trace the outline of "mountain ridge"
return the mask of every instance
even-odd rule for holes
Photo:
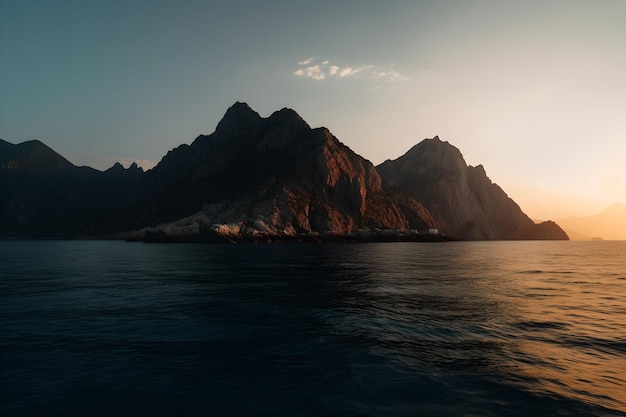
[[[64,191],[62,183],[50,182],[47,197],[39,199],[36,185],[29,192],[14,187],[4,200],[0,198],[0,233],[31,224],[35,236],[41,228],[57,228],[60,235],[80,232],[86,235],[148,240],[271,240],[311,238],[394,240],[423,240],[457,234],[462,239],[530,238],[567,239],[556,224],[545,224],[540,232],[504,236],[488,231],[499,227],[512,212],[517,220],[519,208],[500,188],[489,180],[482,166],[467,167],[460,151],[437,137],[420,142],[395,161],[422,159],[409,172],[416,175],[399,180],[389,173],[400,162],[388,161],[377,167],[342,143],[326,127],[312,128],[292,109],[283,108],[264,118],[245,103],[236,102],[226,112],[213,133],[199,136],[189,145],[183,144],[169,151],[153,169],[143,173],[136,165],[125,169],[119,163],[103,172],[92,170],[80,179],[81,186],[73,185]],[[457,193],[455,203],[472,205],[482,208],[470,211],[479,226],[476,233],[449,226],[459,224],[458,213],[429,197],[441,192]],[[32,211],[46,212],[46,204],[51,204],[52,214],[38,218],[27,215]],[[60,207],[55,206],[50,196],[55,193],[67,194]],[[0,145],[0,157],[13,145],[3,141]],[[443,234],[421,234],[416,231],[440,229]],[[0,185],[10,174],[4,167],[0,172]],[[15,200],[21,202],[20,210],[15,209]],[[94,194],[94,188],[104,190],[100,195]],[[64,231],[73,216],[72,227]],[[60,161],[50,153],[50,159]]]

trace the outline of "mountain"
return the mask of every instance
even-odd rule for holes
[[[220,236],[232,239],[255,239],[292,238],[308,236],[344,236],[366,230],[387,229],[406,231],[411,225],[393,200],[383,192],[381,179],[373,165],[340,142],[325,128],[312,129],[295,111],[285,108],[264,119],[244,103],[236,103],[226,113],[213,134],[199,137],[189,146],[183,145],[168,153],[156,167],[147,173],[141,185],[142,193],[128,207],[137,221],[135,226],[147,226],[134,233],[133,238],[185,239],[192,235],[205,239]],[[413,223],[428,228],[430,219],[425,209],[423,218],[415,212]]]
[[[457,237],[464,239],[567,239],[567,235],[551,221],[536,226],[505,193],[488,179],[482,166],[467,167],[459,150],[437,138],[423,141],[397,160],[386,162],[377,168],[342,143],[326,128],[311,128],[294,110],[283,108],[265,119],[244,103],[236,103],[228,109],[212,134],[199,136],[189,145],[183,144],[167,153],[156,167],[145,173],[135,165],[127,169],[118,164],[103,172],[86,167],[77,167],[37,140],[15,145],[0,140],[0,236],[103,237],[153,241],[207,240],[250,241],[341,239],[346,240],[433,240]]]
[[[121,194],[128,192],[138,178],[137,172],[122,169],[104,173],[88,167],[77,167],[37,139],[15,145],[0,139],[0,236],[41,237],[73,237],[97,234],[109,228],[111,214],[117,209]]]
[[[38,140],[32,140],[15,145],[0,139],[0,169],[5,170],[11,170],[36,172],[57,171],[75,168],[75,166],[66,159]]]
[[[569,217],[558,220],[559,224],[576,240],[589,240],[593,238],[601,238],[605,240],[626,240],[626,204],[616,203],[596,215],[580,217]]]
[[[474,167],[467,165],[460,151],[448,143],[435,137],[422,141],[396,160],[388,160],[376,167],[383,180],[384,187],[390,192],[403,193],[422,203],[434,216],[441,231],[461,239],[474,240],[559,239],[568,239],[566,234],[554,221],[535,224],[505,192],[488,178],[482,165]]]

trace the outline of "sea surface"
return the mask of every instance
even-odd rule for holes
[[[508,416],[626,416],[626,242],[494,242],[216,245],[204,244],[148,244],[113,241],[0,241],[0,416]]]

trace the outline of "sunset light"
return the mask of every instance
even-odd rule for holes
[[[268,417],[400,417],[483,416],[487,417],[626,416],[626,0],[322,0],[303,2],[284,0],[0,0],[0,416],[102,417],[241,416]]]
[[[0,84],[0,138],[14,143],[39,138],[76,164],[108,169],[114,160],[141,160],[146,168],[153,166],[171,149],[213,129],[228,106],[238,100],[247,102],[264,117],[282,106],[296,109],[311,126],[327,126],[339,139],[375,164],[397,157],[420,140],[438,135],[461,149],[469,165],[484,164],[491,178],[512,196],[531,217],[544,220],[597,214],[614,203],[626,203],[625,135],[623,116],[626,105],[626,60],[624,56],[626,3],[610,0],[600,3],[561,1],[514,3],[486,1],[456,2],[395,2],[363,5],[357,2],[301,4],[273,3],[268,5],[191,3],[183,7],[163,0],[147,7],[141,2],[114,6],[103,3],[48,2],[42,1],[2,2],[0,6],[0,60],[4,63]],[[561,204],[559,196],[569,196],[582,204]]]

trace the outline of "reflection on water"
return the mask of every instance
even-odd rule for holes
[[[504,373],[509,381],[537,393],[561,396],[626,412],[626,379],[622,372],[626,367],[626,305],[622,296],[626,287],[626,245],[622,242],[610,242],[594,245],[577,242],[492,242],[488,243],[458,243],[446,246],[444,251],[435,246],[417,248],[408,246],[394,256],[387,251],[394,246],[379,246],[381,251],[376,258],[379,271],[374,291],[391,296],[370,300],[368,312],[382,319],[382,323],[420,322],[418,339],[423,346],[418,350],[412,342],[405,349],[394,347],[395,353],[408,357],[413,353],[431,348],[438,354],[429,355],[428,360],[443,360],[466,369],[477,367],[483,372]],[[394,262],[403,262],[403,269],[412,271],[410,281],[406,272],[392,279],[385,271],[394,270]]]
[[[200,415],[363,415],[384,416],[425,415],[619,415],[626,412],[626,299],[626,245],[622,242],[460,242],[441,244],[400,243],[316,245],[150,245],[115,242],[0,242],[0,381],[12,381],[0,390],[0,415],[9,415],[125,415],[136,413]]]

